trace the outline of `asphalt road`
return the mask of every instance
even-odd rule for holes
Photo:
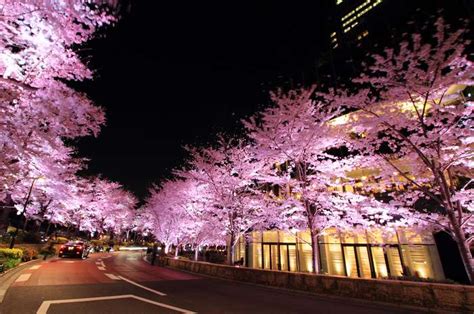
[[[143,260],[143,253],[138,252],[95,253],[85,260],[55,258],[26,268],[18,274],[16,280],[7,291],[0,307],[0,313],[37,313],[41,314],[66,313],[183,313],[197,312],[202,313],[389,313],[408,313],[406,309],[365,302],[355,302],[347,299],[319,297],[233,282],[203,277],[156,266],[151,266]]]

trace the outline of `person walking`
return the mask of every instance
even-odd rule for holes
[[[157,248],[158,246],[156,242],[155,242],[153,246],[152,253],[151,251],[152,256],[151,257],[151,265],[154,265],[155,263],[157,252]]]

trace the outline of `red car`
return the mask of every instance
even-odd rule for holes
[[[67,256],[72,257],[78,257],[83,259],[87,258],[89,254],[90,248],[89,244],[83,241],[70,241],[60,247],[59,252],[59,257],[63,257]]]

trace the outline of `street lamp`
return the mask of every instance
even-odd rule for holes
[[[30,199],[33,187],[36,181],[44,178],[43,176],[39,176],[34,178],[33,179],[26,197],[24,202],[23,204],[23,208],[22,215],[25,216],[27,205]],[[12,235],[12,236],[9,248],[11,249],[13,248],[15,244],[15,240],[18,233],[18,225],[17,227]]]

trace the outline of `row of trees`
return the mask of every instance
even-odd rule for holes
[[[461,93],[466,85],[472,85],[472,63],[464,56],[469,43],[464,37],[465,30],[451,30],[440,18],[435,24],[435,35],[428,38],[418,34],[408,37],[397,47],[376,56],[349,88],[326,89],[313,87],[285,92],[279,91],[271,95],[273,105],[243,122],[247,134],[241,139],[219,138],[216,145],[203,148],[187,148],[191,159],[183,168],[175,171],[175,178],[150,189],[150,196],[142,212],[143,230],[149,230],[168,246],[189,243],[197,247],[209,243],[228,243],[228,263],[232,262],[233,252],[239,238],[249,231],[276,228],[289,231],[310,230],[313,252],[313,271],[320,272],[317,237],[329,228],[346,229],[354,232],[374,227],[389,233],[398,227],[409,227],[415,230],[443,230],[449,233],[458,245],[469,279],[473,279],[472,258],[469,248],[472,237],[473,193],[472,170],[474,165],[473,144],[474,137],[471,95]],[[363,186],[358,190],[341,190],[340,185],[354,185],[359,179]]]
[[[27,219],[44,220],[89,231],[120,230],[131,227],[133,220],[133,208],[136,203],[134,196],[124,190],[119,184],[98,178],[82,178],[76,174],[86,166],[86,161],[76,157],[74,148],[66,143],[83,136],[97,136],[106,119],[102,108],[94,105],[87,97],[68,86],[68,81],[80,81],[92,78],[92,74],[77,52],[78,48],[94,34],[98,28],[115,20],[113,15],[114,3],[105,1],[55,1],[51,0],[33,1],[4,1],[0,7],[0,124],[0,205],[14,204],[19,215],[24,215]]]

